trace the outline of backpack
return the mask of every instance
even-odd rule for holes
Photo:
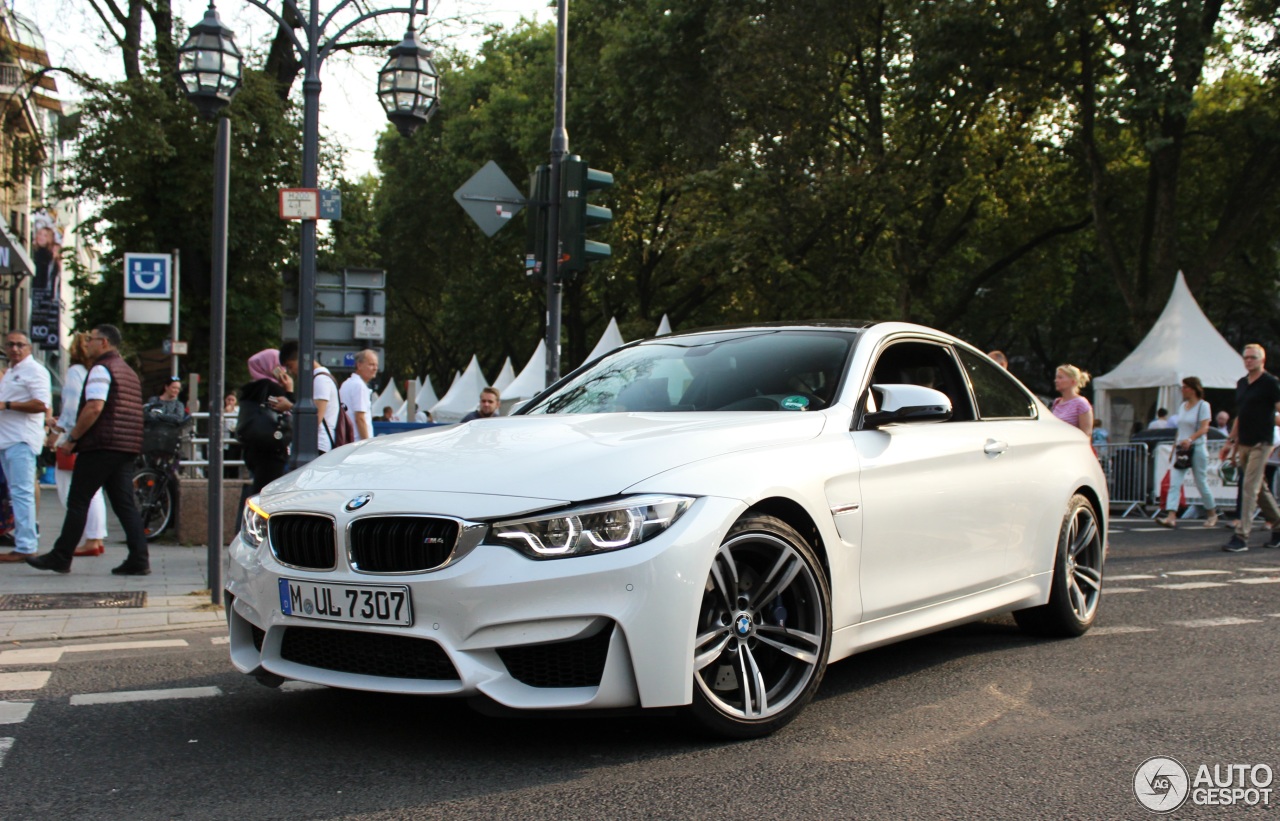
[[[264,402],[248,402],[241,405],[235,430],[236,439],[246,447],[256,450],[279,450],[287,448],[291,440],[291,424],[288,415],[279,413],[273,410]]]
[[[339,413],[334,429],[330,430],[327,420],[321,419],[322,424],[330,440],[332,450],[355,441],[355,434],[354,427],[348,414],[348,407],[338,399]],[[338,387],[336,380],[331,374],[324,373],[334,384],[336,390]]]

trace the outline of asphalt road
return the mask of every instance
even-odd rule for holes
[[[315,689],[270,690],[232,671],[218,633],[195,630],[141,638],[178,645],[111,648],[116,640],[22,645],[28,659],[0,652],[0,683],[30,687],[1,694],[0,818],[226,819],[575,818],[1151,818],[1132,792],[1135,770],[1151,756],[1170,756],[1189,768],[1263,765],[1280,772],[1280,687],[1277,683],[1280,617],[1280,551],[1220,552],[1227,531],[1186,526],[1172,533],[1123,522],[1113,534],[1100,622],[1082,639],[1049,641],[1025,638],[1007,617],[987,621],[856,656],[831,668],[817,698],[795,723],[769,739],[738,743],[709,742],[690,733],[677,717],[517,719],[480,716],[463,703]],[[1198,806],[1189,801],[1171,817],[1214,818],[1261,815],[1266,806]],[[155,690],[166,699],[102,704],[103,694]]]

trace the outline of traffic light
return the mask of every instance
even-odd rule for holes
[[[530,176],[530,192],[526,220],[526,275],[531,278],[541,276],[546,261],[547,223],[547,209],[550,185],[550,166],[540,164]]]
[[[608,208],[588,204],[587,197],[591,192],[610,188],[613,184],[613,174],[590,168],[578,155],[570,155],[561,161],[560,233],[561,255],[559,266],[560,272],[581,272],[586,270],[588,263],[611,257],[611,247],[607,244],[586,239],[586,232],[594,227],[610,223],[613,214]]]

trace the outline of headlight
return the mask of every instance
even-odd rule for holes
[[[690,497],[646,495],[620,499],[523,519],[501,522],[491,525],[486,543],[512,545],[531,557],[540,559],[591,554],[627,548],[641,543],[668,529],[693,502]]]
[[[242,541],[251,547],[256,548],[266,540],[269,515],[259,506],[259,496],[252,496],[246,503],[243,509],[241,535]]]

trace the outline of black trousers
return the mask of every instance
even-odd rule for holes
[[[284,450],[261,451],[249,448],[243,448],[243,458],[251,476],[251,482],[242,488],[237,517],[237,526],[247,500],[260,492],[268,484],[279,478],[288,472],[288,452]]]
[[[75,548],[82,536],[91,500],[99,489],[103,490],[124,530],[128,549],[127,565],[149,567],[148,547],[143,523],[136,506],[132,481],[137,454],[109,451],[88,451],[77,455],[67,499],[67,511],[61,533],[54,545],[52,552],[59,562],[71,563]]]

